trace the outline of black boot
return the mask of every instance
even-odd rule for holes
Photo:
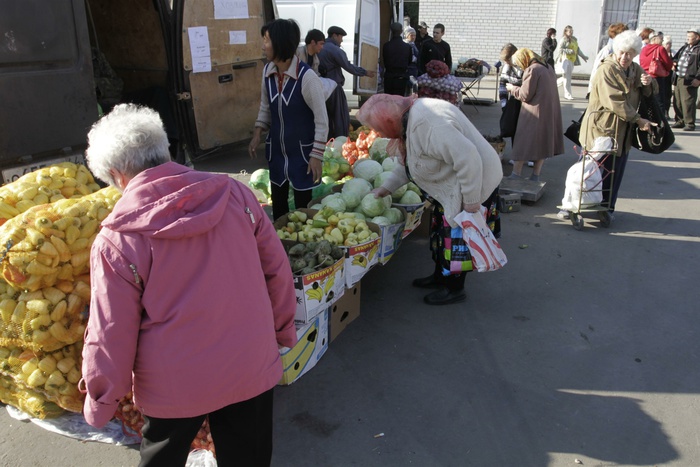
[[[443,287],[443,283],[438,276],[432,274],[426,277],[415,279],[412,283],[413,287],[424,288],[439,288]]]
[[[466,300],[466,294],[464,289],[452,290],[443,287],[441,289],[424,296],[424,303],[431,305],[444,305],[462,302],[462,301]]]

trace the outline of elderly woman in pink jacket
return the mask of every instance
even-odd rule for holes
[[[170,161],[166,134],[156,111],[130,104],[118,106],[94,125],[88,136],[87,162],[94,175],[124,192],[111,214],[105,219],[90,252],[92,298],[83,354],[84,415],[89,424],[100,427],[112,419],[120,399],[133,389],[134,401],[144,415],[141,465],[185,465],[191,443],[208,414],[219,465],[270,465],[272,445],[272,391],[283,373],[278,346],[292,346],[297,342],[293,322],[296,304],[291,272],[284,250],[269,219],[249,189],[226,176],[195,171]]]

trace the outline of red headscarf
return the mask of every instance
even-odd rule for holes
[[[402,121],[402,117],[410,108],[416,99],[416,96],[405,97],[396,95],[384,94],[375,94],[364,103],[356,115],[358,120],[364,125],[368,126],[383,137],[393,139],[387,146],[387,153],[391,155],[390,148],[395,148],[400,150],[401,156],[405,156],[405,148],[402,139],[403,132]]]
[[[378,132],[382,137],[389,138],[400,138],[403,132],[401,120],[405,112],[409,110],[415,100],[415,96],[404,97],[395,95],[385,94],[375,94],[364,103],[357,114],[357,119],[364,125],[368,126]]]

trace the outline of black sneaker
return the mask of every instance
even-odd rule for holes
[[[427,289],[436,288],[440,288],[444,286],[434,274],[429,276],[422,278],[415,279],[412,283],[413,286],[419,288],[429,288]]]
[[[681,121],[677,121],[671,125],[671,128],[677,129],[684,128],[685,126],[683,122]]]
[[[462,302],[466,300],[466,294],[464,289],[456,290],[451,290],[446,288],[442,288],[429,294],[424,297],[424,303],[431,305],[445,305]]]

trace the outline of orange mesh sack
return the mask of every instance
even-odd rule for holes
[[[108,187],[90,195],[75,199],[66,199],[30,208],[20,215],[5,223],[0,229],[0,243],[3,252],[1,268],[3,278],[14,287],[24,290],[33,291],[53,286],[59,281],[73,281],[88,273],[90,249],[99,229],[100,222],[110,214],[121,193],[114,188]]]
[[[17,387],[38,392],[47,400],[66,410],[78,413],[82,412],[84,397],[79,391],[77,386],[82,374],[80,370],[82,362],[81,354],[83,343],[79,342],[53,352],[37,352],[16,346],[0,347],[0,373],[13,379]]]
[[[101,189],[85,166],[67,162],[63,162],[58,164],[42,168],[34,172],[27,173],[12,183],[0,187],[0,225],[32,207],[57,201],[61,199],[86,196]]]

